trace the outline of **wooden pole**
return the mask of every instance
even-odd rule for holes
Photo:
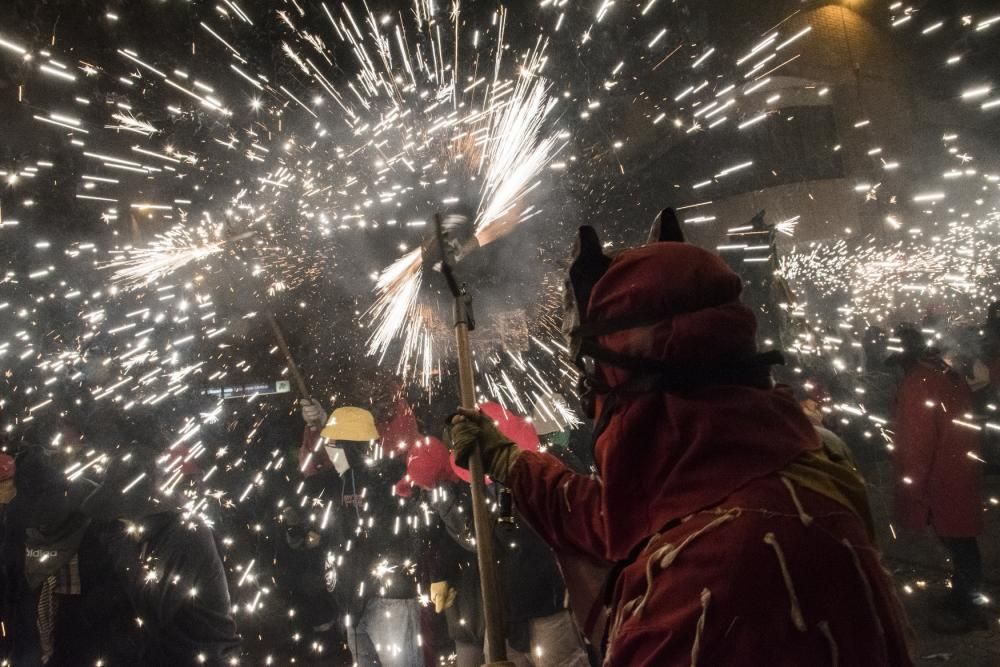
[[[469,465],[473,518],[476,540],[477,563],[479,568],[485,626],[486,657],[490,665],[503,665],[507,658],[503,613],[497,580],[494,552],[492,519],[488,511],[484,478],[484,467],[480,450],[476,447],[469,460]],[[469,340],[468,318],[458,317],[455,327],[459,376],[460,401],[463,408],[476,409],[473,365]],[[456,302],[456,313],[466,310],[464,303],[458,305],[458,300],[464,300],[465,296],[458,296]]]
[[[471,494],[477,558],[481,587],[485,626],[485,650],[488,667],[513,667],[513,663],[507,662],[506,639],[503,614],[505,609],[499,591],[494,548],[492,520],[487,507],[483,464],[481,452],[477,446],[470,457],[469,464]],[[435,215],[435,225],[441,257],[441,267],[454,301],[454,315],[461,407],[469,409],[476,409],[474,370],[468,332],[474,327],[470,298],[459,285],[450,266],[445,242],[441,216]]]
[[[265,316],[271,328],[278,346],[286,359],[290,373],[295,383],[301,398],[310,398],[310,394],[303,377],[288,347],[284,334],[273,313],[269,310],[265,310]]]

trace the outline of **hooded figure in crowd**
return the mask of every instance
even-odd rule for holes
[[[83,503],[82,510],[99,528],[96,538],[115,580],[125,592],[137,621],[142,664],[150,667],[186,664],[226,665],[240,654],[240,640],[233,615],[225,571],[211,530],[196,519],[186,520],[161,491],[165,478],[158,463],[163,458],[158,450],[134,443],[114,458],[102,483]]]
[[[310,507],[283,506],[275,526],[276,533],[274,543],[275,580],[278,586],[287,596],[287,609],[281,609],[281,615],[290,620],[275,620],[279,625],[288,629],[293,637],[292,644],[313,647],[314,655],[299,660],[306,664],[328,664],[337,657],[350,658],[346,655],[332,656],[342,635],[342,624],[338,623],[338,612],[333,593],[335,586],[336,571],[326,557],[331,547],[329,532],[321,530],[322,510],[318,513]]]
[[[984,362],[988,368],[992,384],[997,396],[1000,397],[1000,301],[996,301],[990,304],[984,328],[985,332],[983,349]]]
[[[890,360],[901,367],[904,374],[896,395],[894,458],[896,473],[895,515],[899,526],[912,531],[922,531],[930,527],[951,554],[953,567],[952,590],[931,620],[932,628],[939,632],[956,633],[985,628],[986,622],[975,605],[982,580],[982,564],[977,539],[983,528],[982,507],[982,464],[969,455],[979,455],[980,443],[979,432],[964,421],[973,411],[973,393],[965,379],[945,363],[934,348],[928,347],[921,332],[911,325],[901,325],[896,331],[902,350]]]
[[[162,468],[157,461],[179,468],[183,462],[146,443],[158,440],[159,424],[154,415],[109,408],[89,413],[85,432],[63,442],[87,441],[86,459],[66,471],[55,448],[41,444],[52,442],[53,430],[61,436],[69,431],[61,420],[34,424],[21,432],[14,478],[16,494],[6,509],[2,554],[5,565],[13,565],[15,577],[4,576],[5,597],[11,590],[19,613],[6,623],[13,640],[13,663],[21,667],[74,667],[99,663],[127,665],[225,664],[240,653],[223,567],[209,528],[185,521],[161,493]],[[14,551],[20,541],[20,558]]]
[[[559,556],[577,615],[589,637],[603,636],[605,665],[635,667],[851,665],[855,667],[912,665],[906,644],[903,613],[873,542],[863,481],[827,449],[791,394],[772,384],[769,368],[774,356],[756,353],[754,314],[739,302],[742,281],[714,254],[684,243],[676,217],[669,210],[660,215],[648,244],[607,258],[593,228],[582,228],[566,291],[569,340],[586,382],[585,401],[595,422],[595,459],[599,479],[574,473],[547,453],[520,451],[479,412],[463,410],[452,421],[448,436],[460,464],[479,446],[489,475],[511,487],[519,511]],[[605,598],[586,599],[586,574],[606,573]]]
[[[115,620],[131,617],[127,602],[102,585],[102,562],[90,552],[91,521],[79,510],[83,499],[95,487],[85,479],[71,486],[63,474],[55,468],[44,448],[34,444],[36,432],[21,440],[15,468],[10,458],[14,496],[4,506],[3,563],[3,611],[5,654],[13,664],[29,667],[44,664],[54,667],[77,664],[88,656],[116,659],[134,654],[117,648],[129,644],[128,631],[116,633]],[[67,659],[67,653],[74,653],[72,660]]]

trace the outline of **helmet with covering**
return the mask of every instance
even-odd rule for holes
[[[342,407],[334,410],[321,432],[322,437],[332,441],[345,441],[366,442],[378,439],[379,435],[372,413],[362,408],[354,407]]]

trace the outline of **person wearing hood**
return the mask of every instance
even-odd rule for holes
[[[43,664],[53,667],[94,663],[99,658],[120,664],[135,664],[139,656],[133,649],[134,616],[123,591],[112,583],[105,556],[94,549],[95,524],[82,512],[82,504],[95,485],[85,478],[70,484],[50,459],[44,447],[22,443],[16,466],[14,497],[7,507],[3,549],[7,572],[4,594],[13,605],[13,616],[3,616],[7,639],[12,641],[11,663],[28,667]]]
[[[276,583],[287,596],[287,610],[281,610],[288,620],[279,624],[284,627],[287,623],[300,646],[311,646],[313,653],[304,664],[329,664],[334,656],[350,659],[344,652],[337,656],[338,644],[342,644],[341,626],[337,623],[338,611],[333,594],[336,584],[336,571],[326,556],[331,552],[331,534],[320,527],[323,513],[309,512],[310,508],[284,506],[275,524],[274,557]]]
[[[335,409],[329,416],[316,400],[301,399],[301,408],[306,427],[300,452],[300,470],[306,478],[306,502],[312,502],[327,519],[321,521],[321,530],[330,527],[333,561],[328,586],[333,592],[346,630],[349,648],[358,667],[423,667],[424,661],[419,643],[420,609],[417,597],[416,569],[422,546],[415,522],[406,521],[398,498],[393,498],[393,487],[405,469],[405,457],[396,455],[395,447],[382,445],[373,414],[363,408],[346,406]]]
[[[773,386],[769,366],[777,358],[756,352],[754,314],[740,303],[741,279],[714,254],[684,243],[677,218],[669,209],[659,216],[648,244],[607,258],[593,228],[582,228],[565,293],[570,347],[585,380],[585,409],[595,421],[597,478],[574,473],[546,453],[521,451],[478,411],[461,410],[449,429],[450,443],[462,465],[479,446],[488,474],[511,487],[519,512],[557,552],[576,613],[588,636],[603,640],[604,665],[615,667],[851,665],[855,667],[910,666],[903,612],[875,546],[862,480],[827,454],[817,433],[789,392]],[[604,597],[594,582],[598,574],[605,575]]]
[[[103,482],[83,503],[82,512],[101,526],[97,540],[115,578],[128,596],[139,630],[141,664],[149,667],[186,664],[225,665],[239,656],[241,642],[232,613],[231,601],[224,568],[211,529],[196,520],[185,520],[160,489],[166,480],[159,463],[164,457],[155,449],[140,445],[132,445],[114,456]]]
[[[983,354],[985,363],[988,368],[992,384],[998,396],[1000,396],[1000,301],[996,301],[990,304],[984,328]]]
[[[982,470],[978,457],[980,445],[979,430],[970,426],[966,416],[973,412],[973,393],[966,380],[946,364],[934,348],[928,347],[921,332],[913,325],[901,325],[896,332],[901,350],[890,360],[904,371],[896,398],[894,457],[896,472],[895,513],[898,526],[913,531],[923,531],[930,527],[948,550],[953,564],[952,589],[931,620],[932,630],[945,633],[961,633],[985,628],[985,621],[976,605],[982,580],[982,564],[977,538],[983,528],[981,488]]]

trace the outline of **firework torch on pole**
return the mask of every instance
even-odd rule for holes
[[[493,532],[487,507],[483,463],[481,453],[476,447],[469,460],[469,468],[477,557],[480,576],[485,623],[485,643],[489,667],[514,664],[506,662],[506,639],[504,630],[500,595],[497,583],[496,562],[493,555]],[[474,375],[469,333],[475,326],[470,295],[458,282],[451,266],[442,217],[437,213],[434,219],[442,272],[454,300],[454,326],[455,330],[461,407],[474,410],[476,406]]]
[[[265,315],[279,348],[286,360],[289,371],[298,390],[301,399],[310,399],[311,395],[303,377],[292,355],[283,332],[276,318],[271,310],[267,308]]]
[[[311,395],[301,372],[290,350],[283,330],[269,305],[265,305],[263,312],[264,316],[268,323],[278,348],[286,360],[288,370],[296,387],[300,399],[311,400]],[[256,238],[255,232],[247,231],[240,234],[228,236],[224,239],[223,244],[233,243],[239,241]],[[245,260],[245,249],[236,244],[233,248],[235,254],[241,259]]]

